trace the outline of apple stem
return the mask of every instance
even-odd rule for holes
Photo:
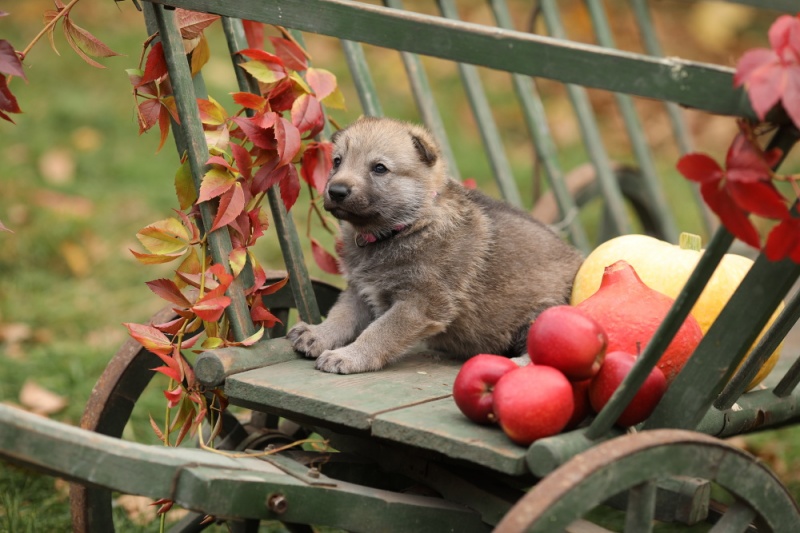
[[[491,414],[490,412],[487,416],[488,421],[492,423],[497,423],[497,418],[493,412]]]

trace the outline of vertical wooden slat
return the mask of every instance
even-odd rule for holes
[[[364,114],[370,116],[378,117],[383,116],[383,112],[371,74],[369,70],[361,43],[347,40],[341,40],[346,61],[349,67]]]
[[[309,274],[304,261],[302,249],[293,218],[287,213],[276,184],[267,191],[267,197],[273,218],[274,226],[290,280],[290,284],[300,318],[309,323],[320,323],[321,317],[317,302],[312,287]],[[241,91],[259,94],[258,85],[245,71],[236,65],[244,59],[237,52],[244,48],[245,37],[241,20],[223,17],[223,25],[229,50],[233,59],[238,84]],[[250,116],[253,112],[248,110]]]
[[[651,200],[651,206],[655,211],[655,221],[662,235],[670,242],[677,243],[678,233],[673,216],[667,205],[666,199],[662,191],[651,152],[647,144],[647,139],[636,111],[631,96],[619,93],[613,93],[621,113],[635,157],[638,162],[644,191]],[[616,48],[615,42],[608,23],[607,16],[600,0],[586,0],[597,38],[599,44],[610,49]]]
[[[437,106],[423,65],[418,55],[407,52],[401,52],[401,56],[418,110],[426,127],[433,133],[439,144],[447,163],[450,176],[457,180],[461,180],[460,171],[445,129],[441,115]],[[402,0],[384,0],[384,5],[396,9],[403,9]]]
[[[648,0],[631,0],[633,10],[645,48],[648,54],[655,57],[665,57],[659,41],[651,15]],[[689,153],[694,150],[692,139],[684,117],[684,112],[675,102],[664,102],[678,148],[682,155]],[[701,218],[705,231],[710,233],[715,224],[713,214],[703,201],[698,185],[691,183],[689,188],[696,203],[700,208]]]
[[[505,153],[502,141],[494,119],[476,67],[465,63],[459,63],[458,66],[462,81],[473,111],[484,146],[498,186],[504,199],[510,204],[522,208],[522,200],[514,179],[513,173]],[[452,0],[438,0],[440,11],[447,18],[458,20],[458,12]]]
[[[513,85],[522,109],[526,125],[535,147],[537,157],[543,168],[557,203],[562,218],[568,221],[568,231],[574,245],[585,253],[589,252],[591,248],[585,231],[578,216],[572,216],[579,211],[566,185],[564,176],[558,163],[557,150],[550,131],[544,107],[533,80],[529,77],[518,74],[512,74]],[[489,0],[499,28],[514,29],[512,21],[505,0]]]
[[[632,233],[631,223],[626,215],[626,210],[621,191],[614,174],[607,153],[603,144],[601,135],[585,88],[572,84],[565,84],[567,91],[578,119],[586,149],[595,168],[599,186],[602,192],[613,228],[617,235]],[[554,0],[540,0],[540,6],[550,35],[559,39],[566,39],[566,35],[558,12],[558,8]]]
[[[196,103],[196,98],[189,66],[185,56],[181,35],[176,25],[174,11],[155,5],[154,13],[161,37],[168,68],[187,148],[187,156],[191,169],[195,187],[199,190],[202,179],[208,169],[206,162],[209,156],[206,142]],[[235,339],[241,341],[250,336],[255,332],[244,293],[243,278],[236,277],[230,286],[227,293],[233,303],[225,310]],[[230,273],[228,257],[233,248],[227,227],[210,232],[207,236],[210,252],[215,263],[220,264]],[[199,207],[203,223],[206,228],[212,227],[215,214],[215,206],[209,202],[203,202]]]
[[[800,294],[796,294],[780,314],[767,332],[753,349],[748,358],[727,385],[713,405],[720,410],[729,409],[745,391],[758,372],[800,318]],[[776,389],[776,395],[781,396]]]
[[[730,506],[722,517],[708,533],[744,533],[750,530],[751,522],[757,517],[756,512],[750,505],[738,500]]]

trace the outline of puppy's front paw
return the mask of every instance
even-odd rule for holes
[[[376,365],[375,362],[353,350],[347,347],[334,350],[326,350],[316,360],[316,368],[329,373],[348,374],[377,370],[382,366]]]
[[[316,333],[317,326],[310,325],[304,322],[298,322],[294,327],[290,329],[286,336],[291,343],[294,350],[302,353],[307,357],[312,358],[316,358],[327,349],[327,348]]]

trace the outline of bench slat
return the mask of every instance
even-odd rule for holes
[[[755,117],[743,91],[732,89],[733,69],[673,58],[667,59],[653,58],[645,55],[560,40],[552,38],[475,24],[344,0],[264,0],[220,3],[216,0],[147,0],[152,2],[239,18],[260,21],[361,42],[514,72],[553,79],[613,91],[670,101],[719,114]]]

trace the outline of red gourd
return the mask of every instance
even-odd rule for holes
[[[605,268],[600,287],[594,294],[576,306],[596,320],[604,329],[608,338],[607,352],[620,351],[637,354],[643,350],[663,320],[675,300],[650,288],[642,282],[633,267],[623,259]],[[693,352],[702,338],[703,334],[696,320],[690,314],[686,319],[660,359],[657,365],[665,375],[667,383],[671,383]]]

